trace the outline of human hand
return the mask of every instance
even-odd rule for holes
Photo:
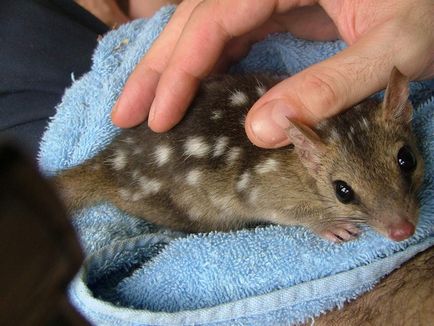
[[[128,22],[130,19],[120,8],[116,0],[75,0],[75,2],[84,8],[108,26],[112,27]]]
[[[246,54],[251,44],[263,38],[271,32],[288,31],[299,37],[323,40],[337,38],[342,39],[350,46],[331,58],[310,67],[278,84],[267,92],[251,109],[246,119],[246,132],[251,141],[258,146],[269,148],[280,147],[290,142],[285,132],[288,117],[310,124],[340,112],[386,86],[390,72],[394,66],[413,80],[434,77],[434,3],[428,0],[419,0],[411,2],[405,0],[365,1],[343,0],[339,2],[329,0],[300,2],[293,0],[269,1],[187,0],[180,5],[163,32],[129,78],[112,114],[113,122],[121,127],[130,127],[140,123],[148,117],[148,124],[155,132],[165,132],[179,122],[192,99],[201,79],[211,72],[224,70],[230,62]]]

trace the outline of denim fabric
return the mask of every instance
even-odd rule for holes
[[[90,69],[92,54],[97,44],[97,35],[105,33],[108,29],[105,25],[73,1],[67,0],[1,0],[0,5],[0,20],[1,24],[0,35],[1,44],[0,55],[0,137],[12,138],[21,144],[36,157],[40,139],[47,126],[49,117],[55,113],[55,106],[61,100],[65,87],[70,86],[72,82],[71,78],[72,74],[77,78]]]

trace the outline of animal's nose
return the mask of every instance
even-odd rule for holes
[[[403,221],[398,223],[391,226],[389,230],[389,236],[392,240],[397,241],[401,241],[406,239],[413,235],[415,231],[415,226],[411,223],[406,220]]]

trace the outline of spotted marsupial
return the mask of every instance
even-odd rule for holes
[[[250,224],[266,222],[288,225],[303,225],[332,241],[350,240],[359,234],[358,223],[365,223],[397,242],[414,234],[419,208],[417,193],[422,181],[423,165],[411,127],[412,107],[408,99],[408,80],[398,70],[393,69],[383,102],[368,99],[337,116],[328,119],[311,128],[291,119],[287,131],[293,143],[286,147],[270,150],[256,147],[246,137],[244,123],[247,112],[256,100],[281,79],[268,76],[216,76],[204,81],[184,119],[168,133],[153,133],[145,123],[135,128],[123,130],[103,151],[80,165],[60,173],[54,180],[70,210],[84,207],[99,201],[108,201],[126,212],[160,225],[189,232],[238,229]]]

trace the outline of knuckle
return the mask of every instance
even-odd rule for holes
[[[314,111],[319,108],[335,111],[334,110],[342,105],[343,101],[343,94],[337,90],[343,89],[337,80],[337,78],[330,74],[322,72],[314,72],[305,75],[301,85],[301,94],[313,94],[303,101],[306,107]]]
[[[160,75],[164,70],[167,64],[165,61],[161,60],[157,60],[153,57],[147,57],[145,56],[139,64],[138,67],[140,71],[141,74],[149,73],[152,74],[156,74]]]
[[[191,15],[191,12],[196,9],[196,8],[202,4],[203,0],[183,0],[185,1],[181,1],[177,6],[176,11],[178,12],[182,12],[183,14],[187,13],[185,14]]]

